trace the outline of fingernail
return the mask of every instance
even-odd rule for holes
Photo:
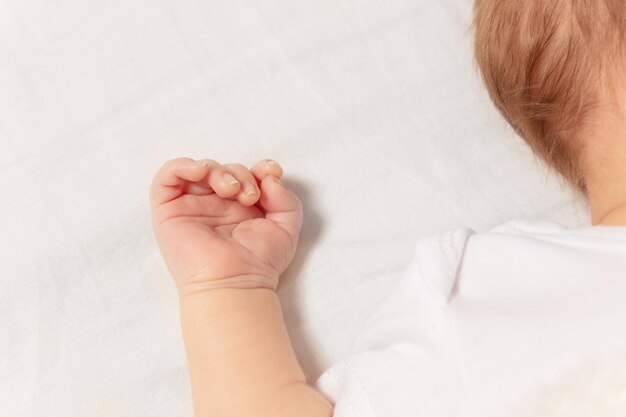
[[[224,180],[227,184],[232,186],[238,184],[238,182],[236,178],[230,174],[226,172],[223,173],[223,178]]]
[[[243,192],[245,196],[249,197],[255,195],[256,195],[256,190],[254,186],[250,183],[245,183],[244,186],[244,190]]]
[[[279,166],[278,165],[275,161],[271,160],[267,160],[267,164],[270,166],[275,167]]]

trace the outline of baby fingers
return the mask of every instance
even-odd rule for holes
[[[227,164],[223,166],[228,169],[236,178],[241,185],[241,187],[235,197],[242,205],[247,206],[254,205],[258,200],[260,196],[260,190],[252,173],[244,166],[240,164]]]
[[[259,185],[265,177],[270,176],[280,178],[283,172],[281,166],[271,160],[264,160],[258,163],[250,171],[242,164],[222,164],[210,159],[196,161],[190,158],[178,158],[166,162],[154,177],[150,193],[153,206],[157,206],[173,200],[184,194],[205,195],[215,192],[221,198],[235,199],[245,206],[251,206],[258,202],[261,195]]]
[[[182,194],[182,185],[188,182],[195,182],[200,181],[206,177],[209,169],[206,165],[197,162],[190,158],[178,158],[166,162],[154,176],[150,190],[151,201],[154,206],[163,204],[176,198]]]
[[[214,192],[222,198],[230,198],[236,196],[241,188],[241,184],[229,170],[217,162],[209,159],[195,161],[190,158],[178,158],[166,162],[154,177],[150,193],[153,206],[157,206],[173,200],[179,197],[183,194],[206,195]]]
[[[208,172],[206,185],[216,193],[219,197],[228,198],[235,196],[239,192],[241,185],[235,176],[224,166],[213,160],[202,160],[197,162],[206,164],[209,167]]]
[[[267,176],[270,175],[276,178],[281,178],[283,174],[283,170],[281,166],[277,162],[270,159],[259,161],[256,165],[255,164],[251,170],[252,173],[259,183]]]

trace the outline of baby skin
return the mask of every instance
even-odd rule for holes
[[[318,392],[307,384],[289,339],[276,292],[280,276],[292,261],[297,245],[302,219],[302,203],[281,181],[282,169],[275,161],[263,160],[250,169],[240,164],[220,164],[216,161],[181,158],[166,162],[155,176],[150,191],[153,225],[159,247],[178,289],[183,337],[187,353],[195,413],[196,417],[280,417],[284,416],[315,417],[328,417],[332,415],[332,405]]]

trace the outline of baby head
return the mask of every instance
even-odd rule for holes
[[[618,74],[624,70],[622,49],[626,24],[626,1],[619,0],[475,0],[475,55],[490,96],[499,110],[516,131],[547,164],[562,174],[569,183],[586,193],[585,163],[586,159],[586,144],[606,114],[615,114],[619,98],[615,93],[620,80]]]

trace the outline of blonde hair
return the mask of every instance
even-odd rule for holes
[[[622,0],[477,0],[475,4],[475,54],[484,82],[495,105],[515,130],[529,145],[534,153],[563,175],[569,183],[585,192],[586,190],[581,163],[581,156],[584,149],[582,137],[593,122],[592,114],[601,107],[610,93],[613,76],[620,67],[624,35],[626,28],[626,2]]]

